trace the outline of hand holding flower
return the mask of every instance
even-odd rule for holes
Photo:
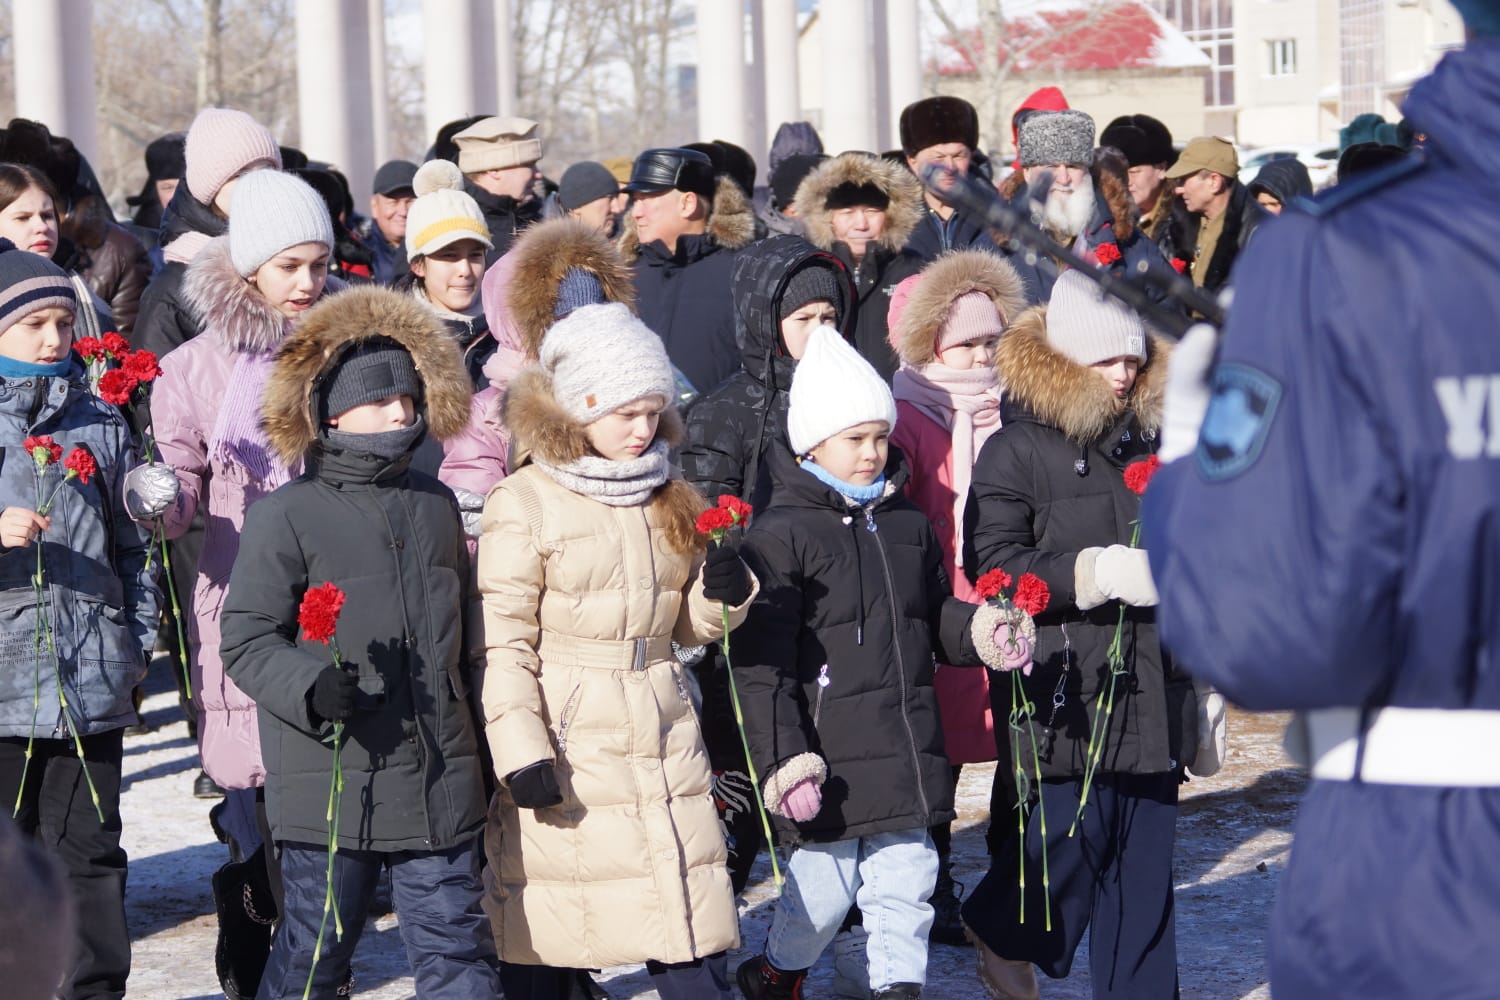
[[[1033,668],[1033,650],[1031,641],[1026,635],[1018,633],[1010,622],[1003,622],[994,629],[993,640],[995,645],[1001,652],[1001,662],[997,669],[1004,671],[1020,669],[1024,675],[1030,676]]]
[[[23,507],[7,507],[0,514],[0,545],[8,549],[23,548],[29,546],[39,534],[50,527],[50,518]]]

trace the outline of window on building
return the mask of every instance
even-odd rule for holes
[[[1339,19],[1341,58],[1339,118],[1346,123],[1359,114],[1376,110],[1378,84],[1384,77],[1383,53],[1384,47],[1384,6],[1381,0],[1339,0]]]
[[[1295,75],[1297,71],[1296,56],[1296,39],[1280,39],[1267,41],[1269,53],[1269,75],[1274,77]]]
[[[1210,108],[1227,108],[1235,105],[1233,0],[1148,0],[1149,5],[1178,27],[1211,60],[1212,66],[1205,79],[1205,104]]]

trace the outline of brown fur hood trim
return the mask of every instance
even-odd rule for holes
[[[593,274],[600,281],[606,301],[623,303],[635,310],[635,289],[628,266],[616,247],[593,227],[573,218],[560,218],[542,222],[525,230],[509,253],[514,257],[512,274],[506,288],[506,306],[516,327],[521,346],[527,358],[538,358],[542,339],[554,322],[560,283],[568,271],[578,267]]]
[[[230,259],[228,237],[222,236],[211,240],[188,267],[183,280],[182,293],[184,303],[199,322],[201,332],[233,351],[259,352],[274,349],[285,337],[291,323],[263,297],[258,289],[236,271]]]
[[[904,364],[918,368],[936,362],[935,344],[953,302],[960,296],[976,291],[984,293],[994,303],[1003,325],[1008,325],[1027,307],[1024,283],[1011,264],[992,252],[980,250],[961,250],[942,255],[926,267],[907,301],[899,323],[891,332],[891,342]]]
[[[797,215],[805,224],[809,241],[824,251],[832,250],[834,242],[831,213],[826,207],[827,199],[834,190],[847,183],[857,187],[870,184],[884,192],[889,199],[884,232],[878,242],[889,250],[901,250],[922,217],[922,192],[917,178],[905,167],[865,153],[847,152],[821,164],[806,177],[798,188],[795,203]]]
[[[468,425],[472,390],[459,348],[432,310],[410,296],[382,287],[364,286],[325,298],[309,311],[278,352],[263,402],[263,424],[269,441],[287,465],[302,459],[317,438],[318,427],[312,394],[335,359],[355,344],[378,337],[389,337],[410,352],[424,387],[424,411],[429,433],[440,441],[458,434]]]
[[[565,465],[593,452],[584,426],[567,412],[555,398],[550,375],[537,364],[523,370],[511,381],[503,399],[501,411],[503,424],[511,431],[516,469],[533,455],[551,465]],[[675,449],[684,439],[684,425],[675,405],[670,405],[663,411],[658,433]]]
[[[756,225],[753,206],[736,183],[726,176],[717,178],[715,193],[710,212],[707,231],[722,246],[728,249],[739,249],[754,241]],[[617,245],[622,256],[626,261],[633,261],[639,256],[640,247],[633,218],[628,212],[624,219]]]
[[[1113,229],[1116,240],[1121,243],[1128,242],[1137,228],[1136,218],[1137,212],[1129,192],[1128,179],[1128,167],[1122,158],[1096,149],[1095,161],[1091,169],[1096,198],[1102,198],[1113,221]],[[1005,178],[1000,187],[1000,195],[1006,202],[1013,202],[1025,184],[1024,171],[1017,170]]]
[[[1170,344],[1157,336],[1148,336],[1148,356],[1139,371],[1137,383],[1129,401],[1118,401],[1106,383],[1094,372],[1052,349],[1046,338],[1046,306],[1038,306],[1023,312],[1001,339],[995,361],[1004,397],[1028,409],[1039,421],[1062,431],[1069,439],[1081,445],[1093,444],[1110,429],[1127,408],[1135,409],[1143,430],[1158,431],[1160,427]]]

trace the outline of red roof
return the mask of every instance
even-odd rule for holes
[[[1121,69],[1208,65],[1208,60],[1174,27],[1140,2],[1124,2],[1102,7],[1092,4],[1042,3],[1030,12],[1007,17],[1000,52],[1002,65],[1014,57],[1013,71],[1056,70],[1080,72]],[[933,66],[940,75],[972,75],[976,69],[951,35],[940,42],[947,51]],[[981,41],[978,27],[965,33],[967,47],[974,49]]]

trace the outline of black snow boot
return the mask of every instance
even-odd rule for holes
[[[772,966],[764,956],[757,956],[742,963],[737,970],[736,979],[739,988],[745,1000],[805,1000],[802,988],[808,970],[782,971]]]
[[[930,902],[934,912],[934,918],[929,933],[929,942],[954,946],[967,946],[960,915],[963,887],[953,878],[948,856],[940,856],[938,876]]]
[[[921,1000],[922,994],[922,988],[919,984],[907,983],[898,983],[888,987],[871,993],[871,1000]]]
[[[218,919],[219,931],[215,951],[216,972],[227,1000],[254,1000],[269,956],[273,925],[279,915],[266,870],[262,847],[245,860],[228,862],[212,875],[212,888]]]

